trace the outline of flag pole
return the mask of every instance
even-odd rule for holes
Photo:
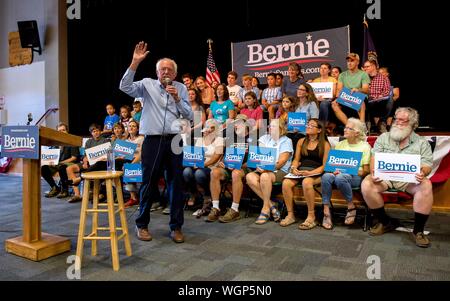
[[[207,41],[207,42],[209,45],[209,51],[212,51],[212,47],[211,46],[213,42],[213,41],[210,37]]]

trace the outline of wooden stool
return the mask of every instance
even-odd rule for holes
[[[112,263],[114,272],[119,270],[118,240],[124,239],[126,255],[131,256],[132,254],[124,205],[120,176],[122,176],[123,172],[94,171],[81,174],[81,177],[85,179],[84,183],[83,194],[80,217],[80,221],[76,254],[80,261],[80,267],[81,265],[83,252],[84,240],[92,240],[92,246],[91,252],[93,257],[97,255],[97,240],[110,240],[111,244]],[[99,204],[98,200],[100,184],[102,180],[106,180],[107,200],[107,204]],[[109,227],[98,227],[98,213],[108,213]],[[89,235],[85,236],[85,226],[86,218],[88,213],[92,213],[92,231]],[[93,200],[93,204],[92,209],[88,209],[90,184],[90,181],[94,181]],[[118,204],[114,204],[113,189],[113,180],[116,188]],[[116,227],[115,214],[119,212],[121,223],[121,227]],[[98,231],[110,231],[110,236],[98,236]],[[122,233],[119,237],[116,232],[119,229]],[[106,207],[106,209],[99,209],[99,207]],[[114,207],[118,207],[117,211]]]

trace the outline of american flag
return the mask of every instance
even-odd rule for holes
[[[220,83],[220,76],[215,64],[212,53],[212,49],[213,48],[209,47],[209,52],[207,60],[206,77],[207,82],[210,86],[211,85],[212,81],[217,81],[215,82]]]

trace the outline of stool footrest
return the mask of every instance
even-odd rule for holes
[[[84,239],[82,240],[111,240],[111,237],[105,237],[107,236],[103,237],[97,236],[89,237],[91,236],[86,236],[82,238]]]
[[[101,207],[108,207],[108,204],[106,203],[98,203],[98,206]],[[114,207],[118,207],[118,203],[114,203]]]
[[[98,227],[97,230],[100,231],[110,231],[110,228],[108,227]],[[123,231],[123,228],[121,227],[116,227],[115,230]]]
[[[106,209],[88,209],[87,208],[86,213],[108,213],[108,210]]]

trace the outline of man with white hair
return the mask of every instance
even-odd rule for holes
[[[417,154],[421,156],[421,166],[420,171],[416,175],[417,184],[382,180],[373,176],[374,164],[374,157],[372,156],[370,168],[371,172],[363,181],[361,187],[364,198],[367,204],[374,216],[378,221],[376,225],[370,229],[369,235],[381,235],[387,232],[395,229],[395,227],[386,213],[384,207],[384,201],[380,193],[392,188],[410,193],[414,198],[413,203],[413,207],[415,214],[415,221],[413,233],[416,245],[420,247],[430,247],[430,240],[424,235],[424,227],[432,208],[433,198],[432,183],[427,177],[430,173],[432,169],[432,150],[427,140],[413,132],[418,126],[419,117],[416,110],[408,107],[401,107],[396,110],[394,123],[391,128],[390,132],[380,135],[376,141],[371,154],[382,153]]]
[[[172,150],[172,139],[180,133],[180,128],[172,125],[178,124],[181,117],[189,120],[193,120],[193,113],[188,98],[188,93],[184,84],[174,81],[177,75],[177,63],[171,59],[165,58],[158,60],[156,67],[156,72],[158,79],[145,78],[139,81],[134,81],[134,77],[138,67],[148,54],[147,43],[140,42],[135,47],[131,63],[120,83],[120,90],[135,98],[142,98],[143,108],[140,123],[140,134],[145,136],[141,153],[141,162],[143,173],[143,179],[140,194],[140,211],[136,221],[136,232],[138,240],[147,241],[153,240],[148,228],[150,221],[150,211],[153,201],[159,197],[158,185],[159,177],[166,170],[170,201],[170,236],[175,243],[184,243],[184,236],[181,229],[184,223],[184,198],[182,192],[183,181],[182,174],[182,165],[183,155]]]

